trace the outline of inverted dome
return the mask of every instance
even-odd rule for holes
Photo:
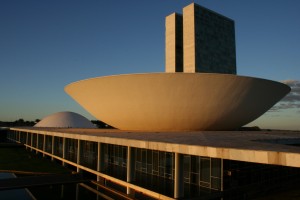
[[[233,75],[225,74],[195,73],[151,73],[149,74],[134,74],[99,77],[80,81],[69,84],[65,87],[65,91],[90,113],[98,119],[114,127],[125,130],[173,131],[182,130],[232,130],[240,127],[254,120],[263,114],[288,93],[290,89],[287,85],[277,82],[263,79]]]
[[[81,115],[78,114],[73,112],[59,112],[49,115],[36,124],[35,127],[48,127],[67,128],[95,128],[95,126],[86,118]]]

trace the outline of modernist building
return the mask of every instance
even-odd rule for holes
[[[165,68],[166,72],[202,72],[217,73],[236,74],[236,61],[235,38],[235,34],[234,21],[213,11],[193,3],[183,8],[183,15],[181,15],[174,13],[166,17],[166,55]]]
[[[270,191],[274,194],[278,188],[285,191],[300,184],[300,136],[299,132],[273,131],[236,131],[226,132],[222,131],[194,132],[131,132],[112,129],[73,129],[51,128],[11,128],[8,134],[8,139],[24,144],[27,149],[61,163],[78,172],[88,175],[100,184],[128,195],[128,198],[134,197],[138,199],[222,199],[251,199],[257,197],[262,197]]]
[[[143,199],[244,199],[260,196],[270,189],[299,185],[300,163],[300,134],[295,132],[271,131],[246,132],[233,130],[239,128],[260,116],[290,91],[289,86],[273,81],[235,75],[236,71],[235,59],[234,24],[230,19],[195,4],[184,7],[183,15],[172,14],[166,18],[166,72],[217,72],[215,73],[165,73],[135,74],[101,77],[79,81],[66,86],[65,91],[96,118],[119,129],[81,129],[36,127],[32,128],[10,128],[7,139],[23,144],[32,151],[57,161],[79,172],[90,175],[98,184],[115,189],[125,194],[130,198]]]
[[[240,76],[236,75],[235,43],[234,24],[233,20],[202,7],[193,3],[183,8],[183,16],[175,13],[166,17],[166,72],[174,73],[154,73],[118,75],[99,77],[77,81],[66,86],[65,91],[76,101],[96,118],[114,127],[122,130],[149,131],[233,130],[238,129],[254,120],[267,111],[290,91],[290,87],[278,82],[251,77]]]
[[[165,38],[165,71],[168,72],[183,72],[183,20],[182,15],[175,13],[172,14],[166,17],[166,21]]]

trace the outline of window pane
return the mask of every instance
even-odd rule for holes
[[[221,159],[212,158],[211,160],[212,168],[212,176],[217,177],[221,177]]]
[[[152,150],[147,150],[147,162],[148,164],[152,164]]]
[[[210,182],[210,160],[205,158],[201,158],[200,163],[200,180],[206,182]]]
[[[159,164],[158,159],[158,152],[157,151],[153,151],[153,170],[158,171],[158,162]]]
[[[220,178],[216,178],[212,177],[211,180],[211,186],[213,189],[217,189],[220,190],[221,188],[221,179]]]
[[[199,173],[199,157],[193,156],[191,156],[191,172],[198,173]]]

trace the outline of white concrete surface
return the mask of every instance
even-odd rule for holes
[[[73,112],[59,112],[47,116],[35,125],[35,127],[49,127],[68,128],[96,128],[89,120],[81,115],[78,114]]]
[[[263,114],[288,93],[290,89],[288,86],[281,83],[263,79],[225,74],[195,73],[150,73],[148,74],[134,74],[110,76],[93,78],[72,83],[66,86],[65,90],[70,96],[95,117],[100,120],[119,129],[124,130],[163,131],[194,130],[232,130],[242,126],[254,120]]]

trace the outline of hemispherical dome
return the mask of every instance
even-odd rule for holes
[[[36,124],[35,127],[48,127],[67,128],[95,128],[95,126],[86,118],[81,115],[78,114],[73,112],[59,112],[57,113],[56,113],[49,115]]]

